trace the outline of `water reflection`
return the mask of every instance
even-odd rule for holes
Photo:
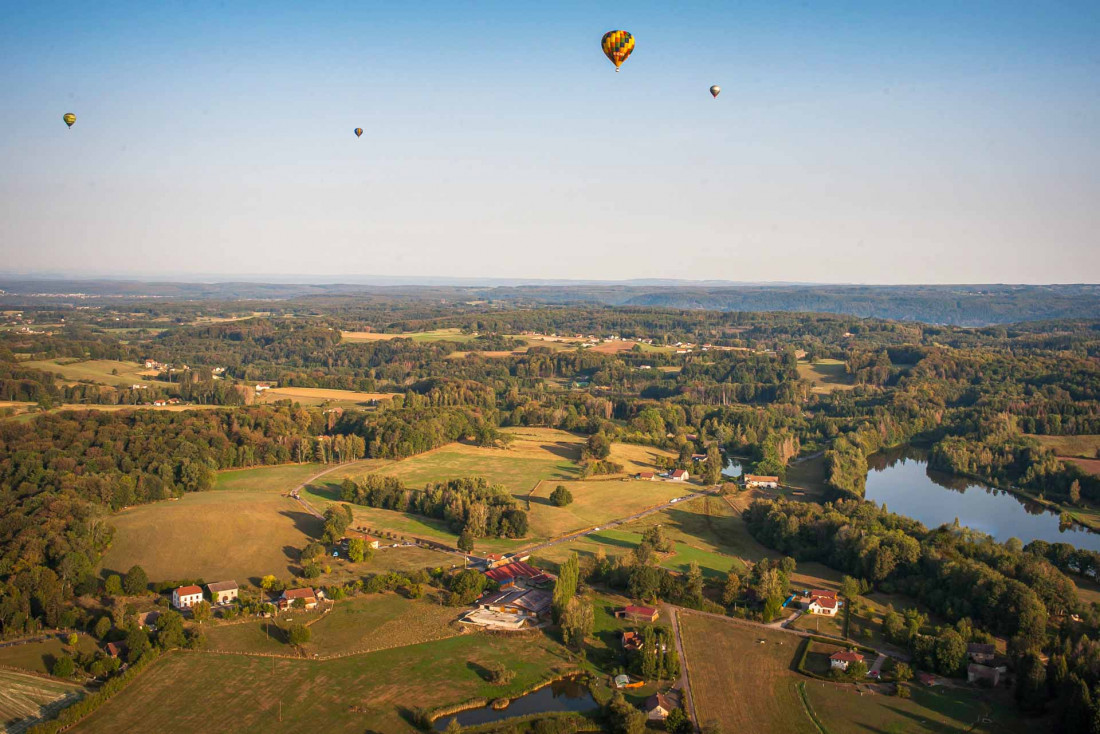
[[[743,467],[739,460],[728,456],[725,467],[722,471],[722,476],[728,478],[732,479],[741,477],[743,472]]]
[[[530,714],[563,711],[583,712],[598,708],[598,704],[593,698],[588,688],[582,681],[574,679],[562,679],[513,700],[506,708],[498,710],[488,706],[464,711],[441,717],[434,722],[435,731],[443,731],[452,719],[456,719],[461,726],[472,726]]]
[[[931,528],[958,520],[960,524],[988,534],[1001,542],[1015,536],[1026,544],[1035,538],[1051,542],[1062,542],[1092,550],[1100,550],[1100,535],[1081,528],[1060,526],[1059,515],[1032,501],[982,483],[928,468],[926,451],[913,447],[901,447],[869,456],[866,498],[887,506],[891,511],[914,518]]]

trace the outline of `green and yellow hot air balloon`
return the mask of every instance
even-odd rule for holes
[[[628,31],[614,30],[604,34],[601,45],[604,53],[614,65],[617,73],[622,64],[631,54],[634,49],[635,43],[633,36]]]
[[[357,138],[361,136],[363,132],[362,128],[356,128],[355,127],[354,132],[357,137]]]
[[[63,120],[70,129],[76,121],[76,115],[72,113],[65,113],[63,116]]]

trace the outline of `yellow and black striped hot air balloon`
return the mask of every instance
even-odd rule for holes
[[[635,43],[633,36],[628,31],[618,30],[606,32],[602,39],[602,48],[604,53],[614,65],[617,73],[622,64],[631,54],[634,49]]]
[[[76,118],[75,114],[71,113],[65,113],[63,116],[63,120],[70,129],[75,122]]]
[[[356,128],[355,127],[354,132],[357,137],[357,138],[361,136],[363,132],[362,128]]]

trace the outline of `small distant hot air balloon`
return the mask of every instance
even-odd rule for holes
[[[710,92],[714,98],[718,98],[717,97],[721,91],[720,86],[716,85],[710,86]]]
[[[634,49],[635,43],[633,36],[628,31],[614,30],[604,34],[601,44],[605,54],[614,65],[617,73],[622,64],[631,54]]]
[[[76,120],[75,114],[71,113],[66,113],[63,115],[63,119],[67,126],[71,129]]]
[[[357,137],[357,138],[361,136],[363,132],[362,128],[356,128],[355,127],[354,132]]]

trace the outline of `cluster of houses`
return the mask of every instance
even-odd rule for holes
[[[284,611],[292,607],[297,600],[301,600],[304,608],[308,610],[316,607],[323,596],[320,591],[307,587],[286,590],[273,602],[279,611]],[[239,595],[239,586],[235,581],[230,580],[210,583],[206,585],[206,591],[213,606],[223,606],[231,604],[237,600]],[[171,605],[182,612],[188,610],[205,599],[203,588],[197,585],[184,585],[173,590],[171,596]]]
[[[634,475],[634,479],[652,481],[659,478],[671,481],[687,481],[690,477],[689,471],[684,469],[677,469],[668,472],[656,473],[652,471],[640,471]]]
[[[780,480],[778,476],[746,474],[743,478],[743,483],[747,489],[758,488],[778,489]]]

